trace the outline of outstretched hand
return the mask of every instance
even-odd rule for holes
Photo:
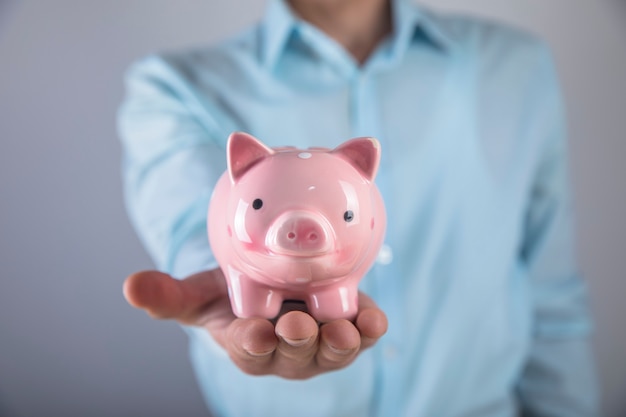
[[[319,325],[314,318],[305,312],[294,310],[281,315],[274,321],[258,318],[245,319],[237,318],[232,312],[227,293],[227,288],[224,276],[220,268],[193,275],[183,280],[177,280],[166,274],[156,271],[142,271],[129,276],[124,283],[124,295],[132,306],[146,310],[153,318],[176,320],[183,324],[204,327],[227,352],[235,364],[244,372],[256,375],[272,374],[291,379],[305,379],[329,371],[343,368],[350,364],[362,350],[372,346],[387,331],[387,320],[385,315],[367,295],[359,292],[359,311],[354,323],[341,319]]]

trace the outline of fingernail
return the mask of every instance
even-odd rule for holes
[[[330,345],[328,345],[329,349],[333,352],[340,355],[347,355],[354,351],[352,350],[354,349],[339,349]]]
[[[275,350],[273,349],[266,352],[255,352],[247,350],[246,351],[247,354],[254,357],[261,357],[266,356],[270,354]]]
[[[274,352],[275,348],[276,347],[273,347],[265,351],[254,350],[250,348],[250,345],[246,343],[242,343],[242,347],[245,352],[251,356],[255,357],[259,357],[266,356]]]
[[[282,339],[288,344],[293,347],[299,347],[304,345],[308,343],[312,339],[311,337],[303,339],[292,339],[281,336]]]

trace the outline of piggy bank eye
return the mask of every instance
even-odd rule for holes
[[[253,201],[252,206],[255,210],[259,210],[263,205],[263,201],[262,200],[257,198]]]
[[[353,211],[349,210],[347,210],[344,214],[344,220],[347,222],[351,222],[354,218],[354,216]]]

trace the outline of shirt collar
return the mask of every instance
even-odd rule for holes
[[[391,39],[392,44],[391,59],[396,60],[400,59],[410,44],[418,38],[423,42],[428,42],[438,49],[445,52],[452,47],[453,39],[433,15],[410,0],[392,0],[392,10],[394,25],[394,32]],[[261,27],[262,32],[261,57],[264,64],[268,69],[273,69],[288,44],[289,39],[297,29],[301,21],[291,10],[285,0],[270,0]]]
[[[297,24],[297,18],[290,9],[285,0],[271,0],[267,8],[261,27],[262,32],[261,51],[263,63],[269,68],[273,68],[275,63],[279,58]]]
[[[429,11],[409,0],[392,0],[392,10],[394,26],[394,31],[392,38],[393,48],[396,53],[402,53],[410,44],[418,39],[423,42],[427,42],[441,51],[446,52],[453,46],[452,39],[443,27]]]

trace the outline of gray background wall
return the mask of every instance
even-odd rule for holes
[[[156,50],[208,43],[234,33],[261,17],[265,3],[252,0],[141,0],[94,2],[75,0],[0,2],[0,416],[198,416],[207,415],[187,361],[184,334],[172,323],[155,322],[125,304],[120,290],[125,275],[152,265],[129,226],[122,204],[119,176],[120,150],[114,125],[115,111],[122,97],[122,73],[132,60]],[[626,282],[623,275],[626,268],[626,167],[626,3],[622,0],[427,0],[428,4],[444,10],[462,11],[506,21],[528,29],[546,38],[555,51],[569,108],[573,175],[578,209],[581,262],[589,280],[597,324],[594,341],[603,388],[605,413],[610,417],[626,416]]]

